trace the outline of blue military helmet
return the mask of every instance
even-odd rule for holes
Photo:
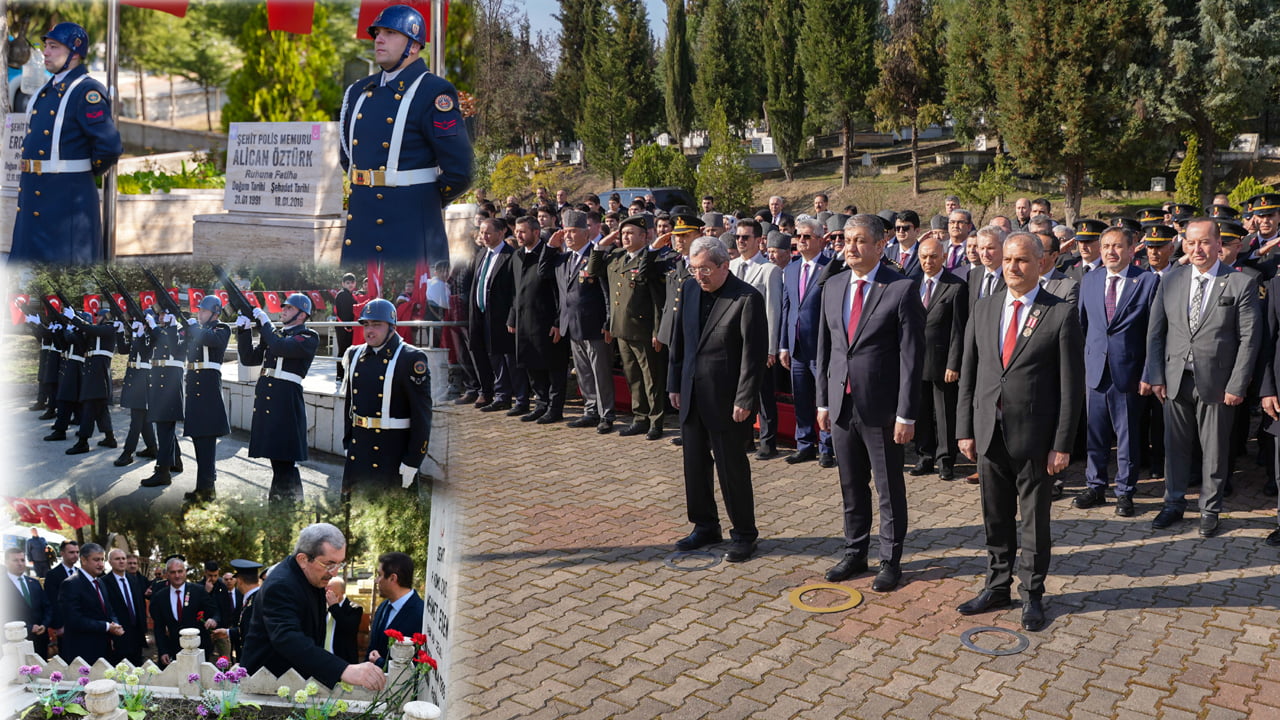
[[[222,307],[221,300],[215,295],[207,295],[200,300],[198,307],[199,310],[205,310],[214,313],[215,315],[220,314]]]
[[[78,55],[83,59],[87,59],[87,51],[89,43],[88,35],[84,28],[77,24],[69,22],[63,22],[56,25],[40,38],[45,41],[53,40],[67,47],[69,51],[67,58],[59,72],[65,71],[70,63],[71,55]]]
[[[312,303],[310,299],[307,295],[300,293],[293,293],[286,299],[285,303],[310,316],[312,313]]]
[[[395,306],[389,301],[385,299],[378,298],[368,302],[363,309],[360,319],[361,323],[375,321],[388,323],[393,326],[396,326],[397,319]]]
[[[367,29],[367,33],[373,38],[375,28],[389,29],[402,33],[425,47],[426,41],[425,23],[421,14],[415,9],[406,5],[392,5],[383,9]]]
[[[87,323],[92,321],[90,314],[84,311],[76,311],[75,315],[76,314],[79,319]]]

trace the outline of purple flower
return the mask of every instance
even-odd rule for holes
[[[230,665],[229,660],[224,656],[217,658],[215,665],[219,670],[225,671]]]
[[[26,665],[22,665],[19,669],[19,675],[29,675],[31,672],[31,666]]]
[[[39,675],[43,672],[43,668],[38,665],[33,665],[29,667],[30,675]]]
[[[87,666],[81,665],[78,671],[79,675],[86,677],[91,674],[91,669]]]
[[[197,673],[193,673],[188,675],[187,680],[188,683],[195,683],[200,681],[200,675]]]
[[[65,709],[61,706],[54,706],[50,709],[53,715],[62,715]]]
[[[248,671],[242,666],[236,668],[234,672],[237,677],[237,681],[242,680],[248,677]]]
[[[50,681],[55,683],[60,682],[63,678],[63,674],[58,671],[54,671],[50,676]]]
[[[209,713],[208,709],[203,705],[199,705],[196,710],[197,714],[202,717],[206,717]]]
[[[213,681],[217,684],[221,684],[227,680],[227,676],[222,672],[217,672],[213,677]]]
[[[87,677],[80,677],[77,683],[81,686],[87,685],[91,680]]]

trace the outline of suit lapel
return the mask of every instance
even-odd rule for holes
[[[725,292],[726,288],[722,286],[721,291],[714,301],[706,322],[700,329],[698,348],[701,350],[709,335],[709,331],[719,323],[732,301]],[[687,303],[686,307],[691,307],[695,320],[700,317],[701,297],[702,291],[699,286],[692,301]]]
[[[885,283],[880,281],[883,271],[883,266],[871,281],[855,333],[854,337],[850,343],[850,353],[862,335],[868,319],[875,309],[884,293]],[[852,309],[853,298],[850,298],[850,306]],[[851,286],[856,290],[856,282]]]
[[[1026,317],[1021,330],[1018,335],[1012,356],[1005,371],[1016,363],[1021,353],[1034,335],[1046,317],[1048,308],[1042,301],[1042,297],[1037,293],[1035,302],[1023,311],[1029,313]],[[1002,311],[1004,305],[1000,305]]]
[[[1141,271],[1134,266],[1130,265],[1126,270],[1122,278],[1123,292],[1117,303],[1111,324],[1114,324],[1120,317],[1122,313],[1132,301],[1133,296],[1137,294],[1139,278]],[[1105,297],[1105,281],[1104,283],[1104,299]],[[1104,312],[1105,310],[1105,299],[1104,301]]]
[[[1219,264],[1217,271],[1206,288],[1207,296],[1200,320],[1194,335],[1204,328],[1210,319],[1212,313],[1224,291],[1227,283],[1227,275],[1234,271],[1224,264]]]

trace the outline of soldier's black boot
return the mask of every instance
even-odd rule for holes
[[[65,451],[65,454],[70,455],[76,455],[90,452],[90,448],[86,439],[80,438],[73,446]]]
[[[117,460],[115,460],[113,464],[118,467],[124,467],[134,463],[134,454],[126,451],[121,454]]]
[[[113,434],[108,432],[103,439],[97,443],[98,446],[106,448],[117,448],[118,444]]]
[[[61,431],[55,430],[48,435],[43,438],[44,441],[59,441],[67,439],[66,431]]]
[[[142,487],[161,487],[171,485],[172,479],[170,472],[167,468],[163,468],[157,467],[153,474],[140,482]]]

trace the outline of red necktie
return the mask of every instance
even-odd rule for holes
[[[97,593],[104,616],[108,616],[109,615],[107,611],[100,584],[98,579],[94,579],[93,582],[95,589]]]
[[[856,285],[848,326],[848,341],[851,346],[853,341],[863,308],[863,289],[867,282],[866,280],[858,279]]]
[[[1007,368],[1012,356],[1016,343],[1018,331],[1019,311],[1023,304],[1020,300],[1013,300],[1013,312],[1005,334],[1002,350],[1002,366]]]

